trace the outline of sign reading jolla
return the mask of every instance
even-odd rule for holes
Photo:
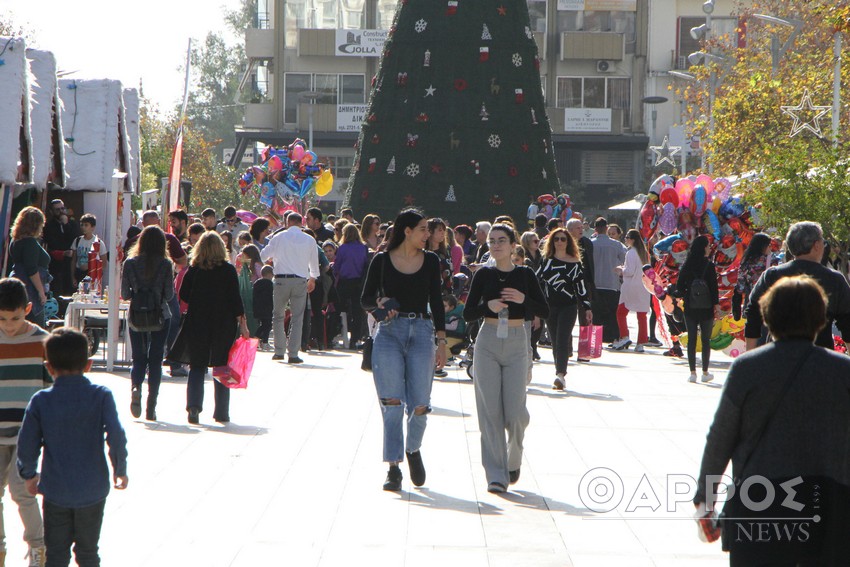
[[[370,29],[359,30],[337,29],[335,36],[335,55],[340,56],[375,57],[380,56],[388,34],[388,30],[368,30]]]

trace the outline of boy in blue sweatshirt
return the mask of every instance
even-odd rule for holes
[[[86,337],[74,329],[60,328],[49,335],[45,342],[46,366],[55,382],[53,386],[34,395],[27,407],[18,437],[17,466],[29,492],[34,495],[39,492],[43,495],[44,536],[48,567],[69,566],[72,546],[79,566],[99,566],[98,544],[106,499],[110,486],[109,472],[104,453],[104,432],[113,470],[114,487],[119,490],[127,488],[126,464],[127,454],[125,433],[119,421],[113,396],[107,387],[92,384],[83,374],[91,369]],[[44,450],[40,476],[37,469],[42,446]]]

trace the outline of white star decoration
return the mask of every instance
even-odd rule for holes
[[[655,156],[654,168],[666,162],[675,168],[676,164],[672,158],[680,153],[682,148],[679,146],[669,146],[668,136],[665,136],[661,146],[650,146],[650,149]]]
[[[803,97],[799,105],[795,106],[781,106],[782,112],[791,116],[794,120],[791,132],[789,137],[793,137],[804,130],[808,130],[820,138],[822,137],[822,131],[818,120],[831,111],[831,106],[816,106],[812,104],[811,98],[808,89],[804,89]],[[809,120],[802,120],[798,113],[804,112],[815,113]]]
[[[434,96],[434,94],[436,90],[437,89],[432,86],[434,85],[429,85],[429,87],[425,89],[426,92],[425,97],[430,96]]]

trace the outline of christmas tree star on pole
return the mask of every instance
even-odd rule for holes
[[[670,146],[669,141],[667,136],[665,136],[661,146],[650,146],[650,150],[655,154],[655,158],[654,167],[657,167],[665,162],[676,168],[676,164],[673,157],[679,154],[682,148],[679,146]]]
[[[806,88],[800,103],[796,106],[780,106],[782,112],[792,117],[794,121],[789,137],[794,137],[804,130],[808,130],[814,134],[819,138],[823,138],[819,120],[831,111],[831,106],[819,106],[813,105],[808,89]],[[814,115],[810,119],[804,120],[798,115],[804,112]]]

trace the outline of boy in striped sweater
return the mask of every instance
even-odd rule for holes
[[[24,284],[15,278],[2,278],[0,282],[0,497],[8,484],[12,499],[17,505],[24,524],[24,538],[29,546],[29,566],[41,566],[45,565],[45,551],[42,518],[36,498],[28,492],[16,466],[18,433],[28,403],[34,394],[51,384],[52,380],[44,365],[45,358],[43,341],[47,336],[46,331],[25,319],[33,306],[29,302]],[[0,567],[5,565],[6,547],[2,508],[0,502]]]

